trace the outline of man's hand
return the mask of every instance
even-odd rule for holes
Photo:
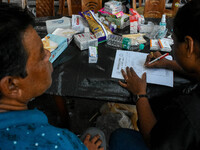
[[[120,80],[119,83],[121,86],[126,88],[134,94],[136,95],[141,94],[146,94],[146,74],[145,72],[142,76],[142,78],[139,78],[135,72],[131,66],[131,68],[127,67],[126,68],[126,73],[122,68],[122,74],[125,80],[125,83],[121,82]]]
[[[147,56],[146,61],[144,65],[146,66],[144,67],[151,68],[168,68],[170,62],[171,61],[165,58],[155,62],[151,64],[149,64],[149,62],[158,57],[161,56],[161,53],[157,51],[156,52],[152,52],[148,55]]]
[[[89,150],[104,150],[104,148],[103,147],[99,148],[100,144],[101,146],[102,141],[98,139],[101,137],[98,135],[94,136],[90,141],[91,136],[89,134],[87,135],[86,136],[86,137],[83,143],[84,143],[84,144],[88,149]]]

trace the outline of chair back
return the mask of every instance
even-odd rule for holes
[[[10,0],[8,0],[8,3],[10,3]],[[0,0],[1,3],[3,1],[1,0]]]
[[[55,16],[54,5],[54,0],[36,0],[36,17],[51,16]]]
[[[174,17],[176,14],[179,8],[179,7],[181,0],[173,0],[172,4],[172,8],[170,9],[165,9],[165,12],[166,16],[170,17]]]
[[[54,0],[36,0],[36,16],[38,17],[51,16],[55,16]],[[63,0],[59,0],[59,8],[57,13],[60,15],[64,15],[71,16],[72,14],[72,7],[71,0]],[[65,7],[65,2],[67,1],[67,7]]]
[[[58,14],[63,15],[72,16],[72,1],[71,0],[59,0],[59,7]],[[65,7],[65,2],[67,1],[67,7]]]
[[[96,14],[98,10],[102,8],[102,0],[81,0],[82,10],[82,11],[93,10],[94,10],[94,11]]]
[[[137,7],[137,3],[136,0],[132,0],[132,7],[135,11]],[[138,0],[138,7],[142,7],[142,4],[145,2],[142,2],[146,0]]]
[[[162,16],[163,13],[164,15],[165,7],[165,0],[146,0],[145,2],[144,13],[144,17],[147,18],[161,18]]]

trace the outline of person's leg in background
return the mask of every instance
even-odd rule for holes
[[[144,142],[144,141],[141,134],[137,131],[129,129],[123,128],[119,128],[121,129],[118,129],[112,133],[110,138],[109,145],[109,150],[148,150],[148,148]]]

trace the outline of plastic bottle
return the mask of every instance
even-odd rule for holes
[[[112,33],[116,28],[116,26],[114,22],[112,22],[109,27],[109,28],[111,31]]]
[[[163,13],[162,18],[160,24],[160,25],[163,29],[164,31],[166,28],[166,15],[164,14]]]
[[[159,31],[157,37],[159,39],[164,38],[166,34],[167,31],[166,26],[166,15],[164,14],[163,13],[161,21],[159,25]]]

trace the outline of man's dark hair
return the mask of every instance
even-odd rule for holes
[[[186,36],[190,36],[196,41],[199,43],[200,43],[200,0],[192,0],[184,5],[183,7],[179,9],[174,19],[174,33],[176,37],[179,42],[184,42],[185,35]]]
[[[26,50],[25,50],[22,42],[23,38],[24,31],[26,30],[29,25],[34,25],[34,21],[33,19],[26,10],[22,10],[20,7],[9,4],[4,3],[0,3],[0,81],[3,77],[8,76],[16,76],[25,77],[26,75],[26,63],[28,58],[28,54]]]

